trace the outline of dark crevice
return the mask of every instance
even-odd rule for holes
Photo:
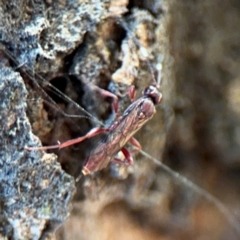
[[[67,81],[66,77],[60,76],[62,77],[57,77],[52,79],[50,82],[53,87],[57,89],[61,92],[64,93],[66,89],[67,85]],[[50,98],[56,103],[66,103],[66,100],[61,96],[59,96],[59,94],[55,92],[51,89],[52,90],[47,90],[46,88],[46,91]]]

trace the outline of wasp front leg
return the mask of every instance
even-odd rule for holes
[[[102,96],[109,97],[113,99],[113,101],[112,106],[115,113],[119,112],[118,111],[118,100],[117,96],[110,92],[106,90],[99,88],[98,89],[98,90]]]

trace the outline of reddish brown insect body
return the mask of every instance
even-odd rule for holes
[[[109,128],[109,131],[105,139],[94,149],[86,160],[82,172],[85,176],[86,175],[93,172],[98,171],[106,167],[111,161],[128,165],[133,165],[133,160],[128,150],[123,146],[130,140],[136,147],[141,148],[140,144],[134,139],[132,137],[148,120],[152,118],[156,111],[154,106],[159,103],[162,99],[162,95],[155,86],[150,86],[143,91],[143,96],[138,99],[131,104],[124,112],[122,116]],[[126,159],[123,161],[115,158],[116,154],[120,151],[122,151]]]
[[[158,91],[157,87],[151,85],[146,88],[141,97],[135,101],[125,110],[123,114],[113,125],[108,128],[95,128],[88,132],[85,136],[70,140],[58,145],[42,147],[26,147],[26,149],[31,150],[43,150],[59,148],[60,149],[80,142],[86,139],[97,135],[103,132],[108,133],[104,140],[99,143],[95,149],[91,152],[89,156],[85,161],[82,171],[83,175],[87,175],[94,172],[101,170],[107,166],[111,161],[127,165],[133,165],[133,160],[130,152],[123,146],[129,141],[138,148],[141,149],[141,145],[132,137],[148,120],[152,118],[156,111],[155,106],[160,103],[162,98],[162,94]],[[120,160],[115,157],[120,150],[125,155],[125,160]]]

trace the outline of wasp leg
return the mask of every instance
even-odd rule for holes
[[[130,152],[124,147],[121,150],[121,151],[123,154],[125,158],[126,159],[121,160],[123,159],[115,158],[112,160],[110,161],[112,162],[120,164],[130,166],[128,165],[133,165],[134,161]]]
[[[128,94],[131,101],[132,102],[135,100],[136,94],[135,86],[133,85],[131,85],[128,89]]]
[[[100,88],[96,89],[100,92],[100,94],[104,95],[102,96],[111,97],[113,99],[113,103],[112,104],[114,112],[117,113],[118,111],[118,100],[117,96],[110,92],[106,90]]]
[[[133,137],[131,137],[129,141],[131,144],[137,148],[136,151],[137,152],[141,150],[142,148],[141,144],[138,142],[138,140]]]
[[[85,135],[81,137],[75,139],[69,140],[65,142],[55,145],[50,146],[36,147],[30,147],[26,146],[25,149],[30,150],[42,150],[55,149],[59,149],[67,147],[71,145],[73,145],[81,142],[86,139],[93,137],[99,134],[104,132],[108,132],[110,130],[107,128],[94,128]]]
[[[121,151],[123,154],[125,158],[124,160],[118,158],[114,158],[111,162],[117,163],[119,164],[123,164],[129,166],[129,165],[133,165],[134,161],[132,155],[136,153],[141,150],[142,147],[141,146],[139,142],[133,137],[131,137],[129,141],[132,145],[136,147],[137,149],[131,152],[128,149],[124,147],[121,150]]]
[[[131,151],[132,156],[133,155],[139,152],[142,148],[141,144],[138,142],[138,140],[133,137],[131,137],[129,141],[135,148],[135,149]]]

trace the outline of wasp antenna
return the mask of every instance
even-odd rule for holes
[[[83,174],[81,172],[77,178],[76,178],[75,182],[79,182],[79,181],[83,176]]]
[[[160,88],[161,84],[162,76],[161,72],[162,74],[162,64],[160,63],[158,63],[156,67],[157,71],[157,81],[156,79],[157,88]]]
[[[149,60],[146,59],[146,62],[150,71],[152,80],[152,85],[156,86],[158,89],[159,87],[158,81],[156,81],[156,76],[155,78],[154,70],[152,66],[149,61]]]
[[[150,64],[149,60],[146,60],[146,62],[150,71],[152,78],[152,83],[153,81],[152,85],[156,86],[159,89],[161,85],[162,76],[161,71],[162,73],[162,65],[161,63],[157,63],[156,66],[157,76],[155,76],[154,70],[152,65]]]

